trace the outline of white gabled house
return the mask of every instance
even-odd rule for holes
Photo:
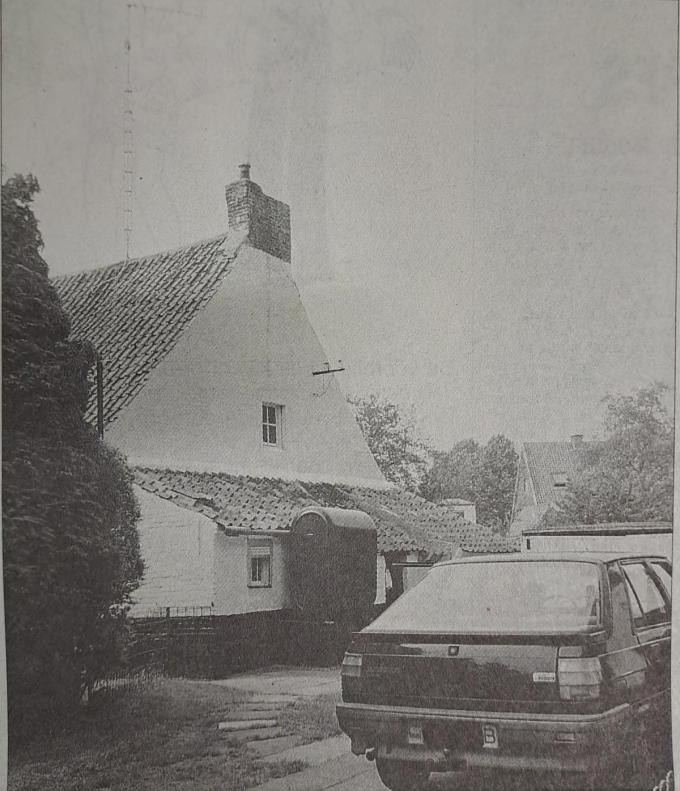
[[[122,450],[135,469],[137,493],[141,508],[140,539],[147,570],[132,614],[210,613],[217,616],[284,612],[290,605],[287,576],[286,531],[298,509],[313,504],[360,509],[370,514],[378,529],[379,600],[384,600],[385,562],[455,554],[472,542],[477,549],[489,531],[462,518],[459,513],[393,488],[382,476],[332,373],[322,386],[312,372],[321,369],[327,359],[307,315],[291,273],[289,207],[263,193],[243,164],[238,180],[226,187],[228,227],[222,235],[178,249],[56,279],[55,285],[72,322],[72,335],[92,341],[103,363],[103,418],[106,441]],[[94,423],[98,409],[94,395],[87,415]]]

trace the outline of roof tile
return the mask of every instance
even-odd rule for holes
[[[104,424],[110,424],[138,393],[155,367],[174,346],[186,326],[217,289],[235,257],[240,240],[223,235],[172,251],[118,263],[108,267],[62,276],[53,281],[72,324],[71,336],[91,341],[102,358],[104,374]],[[96,392],[93,387],[86,416],[91,422],[96,416]]]
[[[583,442],[578,445],[567,442],[524,442],[523,445],[529,470],[532,480],[538,505],[555,502],[556,497],[555,482],[553,475],[564,474],[568,478],[572,478],[576,475],[588,452],[597,443],[591,442]]]
[[[179,497],[176,504],[198,511],[210,500],[212,516],[226,527],[244,527],[267,530],[289,528],[300,507],[313,505],[359,509],[369,514],[376,524],[380,552],[401,552],[422,551],[435,558],[452,557],[461,548],[469,552],[497,551],[513,551],[508,544],[486,527],[468,522],[452,509],[425,500],[416,495],[396,489],[374,489],[339,484],[303,482],[230,475],[225,473],[205,473],[178,471],[166,469],[136,468],[136,481],[143,489],[166,498]]]

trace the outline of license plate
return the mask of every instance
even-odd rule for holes
[[[499,745],[498,738],[498,734],[496,726],[489,724],[483,724],[482,726],[483,748],[497,749]]]
[[[423,745],[424,743],[423,731],[421,726],[412,725],[408,727],[408,743],[411,745]]]

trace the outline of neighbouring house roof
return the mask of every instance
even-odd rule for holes
[[[556,489],[556,483],[564,482],[576,474],[588,451],[594,443],[590,442],[581,442],[577,444],[568,441],[564,442],[523,442],[523,449],[536,498],[537,506],[549,504],[555,501],[559,495],[559,488]]]
[[[73,336],[91,341],[102,356],[104,379],[104,423],[109,425],[133,399],[144,385],[150,373],[175,345],[186,326],[216,291],[234,260],[242,238],[225,233],[217,237],[174,250],[118,263],[105,267],[54,278],[54,283],[64,308],[71,318]],[[85,418],[92,421],[96,416],[96,391],[93,387]]]
[[[521,535],[505,535],[490,533],[485,531],[465,542],[462,547],[465,554],[503,554],[517,552],[521,550]]]
[[[302,507],[312,505],[358,509],[370,514],[377,527],[379,551],[383,553],[422,551],[433,557],[449,557],[459,552],[514,551],[514,538],[505,542],[488,528],[467,521],[452,509],[427,501],[416,495],[396,489],[376,489],[338,484],[305,482],[214,473],[187,472],[164,469],[137,468],[135,472],[137,483],[145,490],[209,517],[225,528],[246,528],[263,531],[289,528],[296,513]]]
[[[673,532],[673,526],[671,522],[662,522],[645,521],[643,522],[620,522],[550,526],[545,526],[530,528],[523,531],[523,535],[622,535],[645,534],[657,534]]]

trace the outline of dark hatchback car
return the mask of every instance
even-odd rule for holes
[[[430,772],[474,768],[556,773],[572,778],[573,787],[608,788],[637,770],[627,764],[663,749],[670,769],[671,706],[670,702],[671,564],[665,557],[583,552],[547,555],[483,556],[441,563],[353,639],[342,664],[342,702],[336,707],[340,726],[351,737],[352,751],[375,760],[381,780],[389,789],[415,789],[425,784]]]

